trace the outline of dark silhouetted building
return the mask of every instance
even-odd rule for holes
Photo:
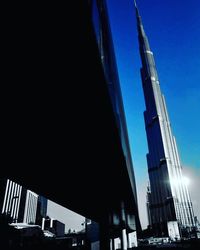
[[[6,160],[8,165],[17,167],[11,170],[4,168],[4,175],[37,193],[42,195],[55,202],[99,223],[100,246],[102,250],[110,249],[110,240],[113,243],[116,238],[120,238],[122,247],[129,244],[128,240],[131,233],[140,229],[135,182],[124,112],[108,16],[106,1],[94,0],[83,1],[77,0],[63,4],[49,3],[44,6],[32,6],[25,12],[20,10],[12,12],[9,10],[6,17],[9,21],[6,35],[4,37],[8,46],[6,58],[8,71],[6,73],[8,80],[11,84],[5,84],[4,102],[6,109],[4,122],[6,139],[4,147]]]
[[[126,164],[127,176],[127,182],[131,187],[131,195],[129,200],[125,201],[123,197],[121,197],[121,202],[119,207],[116,207],[116,211],[112,211],[110,215],[110,219],[111,227],[116,227],[115,230],[111,229],[111,244],[114,248],[114,240],[119,237],[120,238],[121,248],[129,246],[130,242],[128,238],[130,233],[136,230],[136,223],[138,228],[140,227],[140,223],[138,217],[137,202],[137,198],[135,182],[132,159],[130,148],[125,116],[123,103],[119,80],[115,57],[113,44],[109,22],[108,12],[107,10],[106,1],[93,0],[92,3],[92,15],[94,28],[101,61],[105,77],[115,119],[117,125],[120,142]]]
[[[37,208],[36,217],[36,224],[42,226],[42,218],[45,218],[47,215],[47,208],[48,200],[44,197],[39,195],[38,198]]]
[[[65,224],[55,219],[54,219],[47,217],[48,218],[43,218],[42,225],[42,230],[47,230],[53,233],[58,237],[63,237],[65,234]]]

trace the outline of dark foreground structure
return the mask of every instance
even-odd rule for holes
[[[20,6],[18,3],[5,9],[5,46],[6,56],[4,61],[6,76],[6,81],[3,92],[4,128],[3,132],[5,136],[3,154],[5,159],[1,174],[2,178],[8,178],[19,184],[99,223],[100,229],[100,244],[101,250],[110,249],[113,245],[113,239],[117,237],[121,238],[121,248],[130,243],[128,237],[130,233],[140,229],[140,224],[138,216],[135,182],[121,97],[105,1],[91,0],[80,0],[76,1],[68,1],[64,6],[60,3]]]

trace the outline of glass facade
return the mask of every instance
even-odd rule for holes
[[[135,198],[135,202],[137,205],[137,197],[136,193],[135,180],[131,155],[127,129],[123,104],[121,92],[118,75],[113,45],[110,28],[108,24],[108,14],[106,5],[105,1],[100,1],[96,0],[92,2],[92,8],[93,10],[92,15],[95,33],[100,55],[103,68],[107,82],[109,94],[111,99],[113,109],[116,121],[118,127],[119,135],[121,139],[121,144],[125,159],[126,159],[127,168],[129,175],[132,188]]]
[[[121,193],[123,193],[127,184],[130,194],[116,194],[121,197],[121,201],[109,215],[109,223],[111,230],[110,235],[111,245],[111,249],[114,249],[114,243],[119,237],[121,246],[130,245],[132,240],[128,240],[131,236],[131,232],[135,231],[141,228],[138,213],[137,198],[134,173],[130,149],[127,129],[125,116],[117,68],[113,44],[109,23],[108,12],[106,4],[106,1],[94,0],[92,3],[92,16],[93,26],[98,48],[102,68],[106,82],[109,97],[112,108],[117,129],[125,165],[119,167],[126,173],[127,179],[127,183],[121,182],[121,184],[119,179],[119,185],[122,185]]]

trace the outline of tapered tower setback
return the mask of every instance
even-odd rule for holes
[[[139,14],[138,9],[135,2],[140,54],[142,63],[141,74],[144,95],[145,99],[146,109],[144,113],[145,125],[149,151],[147,155],[147,160],[151,191],[151,204],[149,204],[152,226],[162,232],[168,221],[177,221],[180,227],[181,228],[194,226],[194,217],[192,205],[184,178],[182,172],[182,167],[180,161],[175,139],[172,133],[165,100],[164,96],[161,91],[153,54],[150,48],[149,42],[144,30],[141,18]]]

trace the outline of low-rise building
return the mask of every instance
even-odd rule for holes
[[[63,237],[65,234],[65,224],[55,219],[54,219],[47,217],[48,218],[43,218],[42,223],[42,230],[47,230],[55,234],[57,238],[58,237]]]

